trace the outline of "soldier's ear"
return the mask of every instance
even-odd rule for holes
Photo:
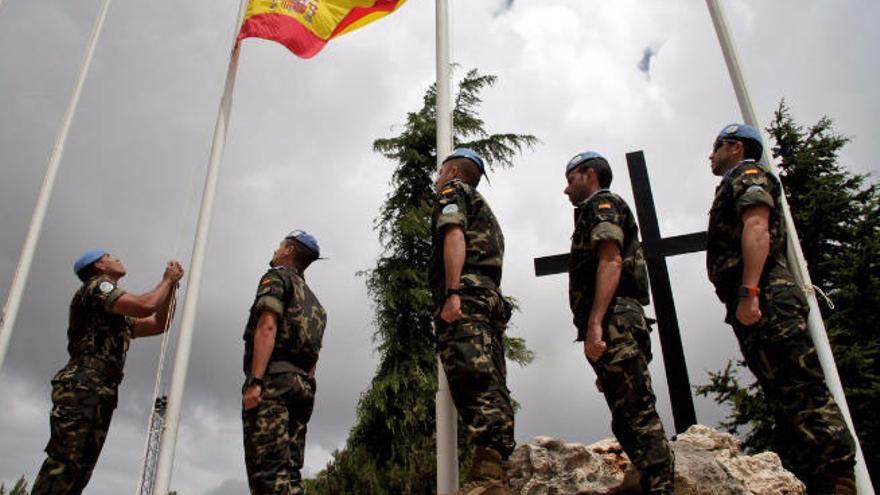
[[[745,145],[743,141],[742,141],[736,140],[738,141],[734,141],[733,147],[735,152],[745,154]]]
[[[109,262],[108,255],[105,255],[100,258],[94,262],[92,264],[94,271],[99,274],[103,274],[106,269]]]

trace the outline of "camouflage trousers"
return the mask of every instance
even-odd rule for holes
[[[736,303],[729,304],[727,321],[732,324],[747,365],[756,378],[775,418],[774,447],[786,467],[804,481],[811,493],[822,493],[810,487],[823,485],[829,477],[854,478],[854,443],[840,411],[829,392],[811,339],[806,328],[806,317],[809,310],[802,292],[790,282],[778,281],[766,286],[761,295],[762,320],[751,326],[744,326],[735,319]]]
[[[469,294],[462,294],[461,299],[462,318],[451,325],[436,317],[435,326],[439,355],[448,380],[453,401],[466,426],[473,445],[495,450],[505,459],[511,454],[515,446],[514,433],[514,413],[509,389],[506,384],[506,366],[503,343],[503,337],[510,314],[507,304],[501,295],[493,291],[473,291]]]
[[[603,339],[607,345],[605,353],[596,361],[591,364],[596,373],[612,415],[612,431],[640,475],[640,484],[646,494],[674,494],[674,455],[667,440],[663,426],[655,407],[656,401],[648,368],[652,356],[649,331],[641,305],[634,301],[629,301],[618,298],[610,306],[603,327]]]
[[[244,439],[245,460],[250,490],[253,495],[298,495],[303,493],[301,471],[303,466],[307,424],[312,414],[316,387],[314,379],[298,372],[285,372],[266,376],[260,403],[256,408],[242,411]]]
[[[50,415],[50,439],[45,449],[47,456],[34,483],[32,495],[79,494],[83,492],[91,476],[107,435],[113,412],[117,404],[117,389],[115,384],[109,385],[101,381],[100,377],[90,370],[65,368],[56,375],[52,382],[52,399],[53,405]]]

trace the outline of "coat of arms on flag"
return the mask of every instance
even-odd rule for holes
[[[363,26],[393,12],[407,0],[250,0],[244,20],[238,37],[238,41],[251,36],[275,41],[285,46],[295,54],[303,58],[310,58],[319,52],[329,40]]]

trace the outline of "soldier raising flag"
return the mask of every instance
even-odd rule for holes
[[[75,262],[74,271],[83,284],[75,294],[70,306],[68,341],[69,362],[52,379],[52,408],[50,416],[51,437],[46,448],[47,457],[35,481],[32,493],[38,495],[80,494],[86,487],[103,446],[118,399],[118,387],[123,377],[123,370],[130,339],[161,334],[167,330],[170,322],[169,308],[177,285],[184,272],[179,262],[169,260],[162,278],[154,289],[141,295],[127,293],[117,285],[127,270],[120,260],[103,250],[95,249],[85,253]]]

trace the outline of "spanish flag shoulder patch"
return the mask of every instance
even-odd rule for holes
[[[446,188],[441,191],[441,195],[445,195],[444,196],[454,191],[454,188],[450,187],[448,188]]]
[[[744,171],[745,176],[746,175],[754,175],[759,173],[759,170],[756,168],[749,168]]]
[[[610,209],[612,208],[612,204],[607,202],[605,203],[599,203],[597,207],[598,209],[602,210],[606,209]]]
[[[272,283],[272,279],[270,277],[266,277],[262,279],[260,283],[261,286],[267,285],[271,283]]]

